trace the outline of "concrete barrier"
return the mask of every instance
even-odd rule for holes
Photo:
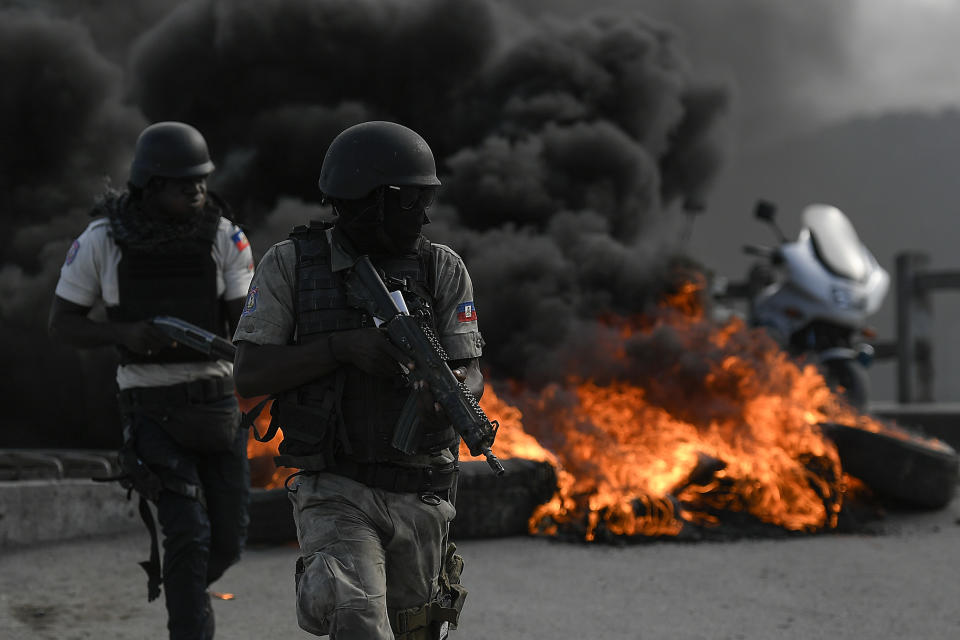
[[[34,544],[41,542],[68,540],[74,538],[130,531],[143,527],[137,511],[137,499],[128,501],[124,490],[116,482],[102,483],[81,479],[45,480],[0,481],[0,548]]]
[[[960,452],[960,403],[937,402],[933,403],[898,403],[876,402],[870,404],[869,413],[879,418],[893,420],[901,426],[915,428],[930,436],[940,438]]]

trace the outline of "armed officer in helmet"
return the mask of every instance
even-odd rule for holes
[[[409,310],[434,327],[453,371],[478,399],[484,386],[478,363],[483,341],[478,330],[471,280],[461,258],[447,246],[432,243],[420,234],[438,186],[434,157],[423,137],[399,124],[377,121],[354,125],[337,136],[327,150],[318,185],[337,216],[335,225],[316,223],[294,228],[289,239],[271,247],[258,265],[234,339],[237,344],[236,371],[238,388],[243,395],[273,394],[271,431],[278,427],[284,432],[277,464],[301,470],[289,484],[301,550],[296,570],[298,621],[303,630],[341,640],[418,639],[443,638],[455,624],[466,593],[458,581],[462,562],[447,540],[448,523],[454,516],[458,437],[425,388],[412,389],[403,382],[402,369],[414,367],[370,317],[356,291],[344,286],[357,255],[368,255],[390,289],[399,292]],[[415,454],[408,455],[391,446],[391,436],[411,393],[423,424],[423,435]]]
[[[121,451],[122,483],[141,494],[140,512],[152,535],[151,558],[142,564],[148,574],[148,598],[152,600],[160,594],[161,572],[154,521],[146,500],[154,501],[163,537],[162,585],[165,589],[170,639],[212,639],[215,625],[206,587],[238,559],[246,537],[249,476],[246,455],[246,432],[242,429],[232,376],[233,362],[216,359],[176,343],[148,321],[155,316],[175,316],[216,334],[228,335],[236,325],[253,272],[252,253],[243,231],[229,220],[226,204],[207,189],[207,177],[214,170],[204,138],[195,128],[180,122],[161,122],[147,127],[138,138],[126,191],[108,190],[99,198],[91,214],[96,217],[69,249],[55,292],[49,323],[51,336],[78,348],[115,345],[121,354],[117,378],[125,441]],[[97,321],[88,315],[96,303],[105,305],[106,321]]]

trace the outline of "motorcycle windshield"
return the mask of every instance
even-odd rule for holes
[[[809,231],[817,256],[829,270],[840,276],[857,281],[865,279],[869,273],[870,265],[865,249],[849,219],[838,208],[828,205],[811,205],[803,211],[803,225]]]

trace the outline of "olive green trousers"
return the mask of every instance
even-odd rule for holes
[[[436,598],[448,526],[455,514],[455,508],[445,499],[434,505],[421,501],[416,493],[395,493],[369,487],[345,477],[329,473],[300,476],[294,491],[290,493],[301,552],[297,570],[297,612],[300,628],[317,635],[330,635],[331,640],[395,640],[390,621],[398,610],[420,607]]]

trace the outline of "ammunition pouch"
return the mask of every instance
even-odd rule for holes
[[[297,443],[293,446],[315,453],[327,446],[332,432],[331,425],[338,424],[335,409],[336,396],[330,392],[318,406],[297,402],[289,395],[277,397],[272,408],[272,422],[276,422],[283,431],[284,439]],[[290,448],[289,442],[284,452]]]
[[[468,593],[466,589],[461,583],[461,577],[464,566],[464,560],[456,551],[456,544],[448,541],[444,556],[443,566],[439,577],[440,601],[444,606],[455,609],[457,613],[456,619],[450,622],[450,627],[456,630],[459,615],[463,607]]]
[[[445,625],[447,629],[456,628],[456,623],[459,617],[460,610],[451,606],[445,606],[435,601],[419,607],[400,610],[391,615],[391,624],[396,640],[438,640],[444,637]]]
[[[271,420],[269,430],[260,441],[270,440],[279,428],[283,430],[283,439],[278,450],[280,455],[274,457],[275,466],[296,468],[316,472],[332,467],[335,456],[353,453],[341,414],[340,399],[346,377],[341,369],[321,383],[300,387],[275,396],[271,409]]]

